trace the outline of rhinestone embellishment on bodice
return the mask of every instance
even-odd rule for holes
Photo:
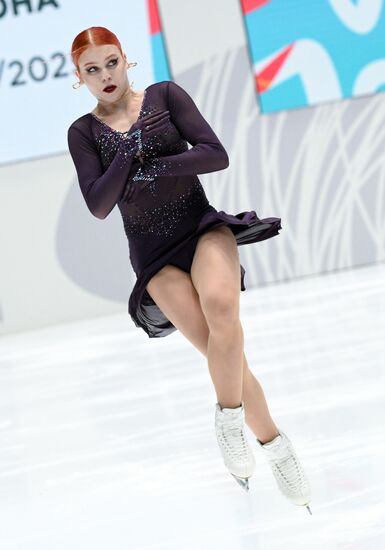
[[[182,223],[186,216],[191,215],[195,212],[201,213],[209,204],[208,200],[199,181],[195,181],[188,192],[180,194],[176,199],[154,207],[143,210],[137,215],[132,215],[122,214],[125,232],[128,237],[143,235],[155,235],[159,237],[169,237],[174,234],[177,227]]]

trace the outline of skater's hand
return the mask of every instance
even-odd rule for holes
[[[144,164],[146,158],[145,153],[142,149],[148,140],[157,133],[164,131],[170,120],[170,115],[168,110],[156,109],[135,122],[125,137],[130,143],[134,140],[133,146],[138,148],[135,156],[135,160],[140,162],[139,167],[136,161],[133,164],[129,174],[126,186],[122,195],[121,200],[128,201],[133,191],[132,179]],[[142,148],[140,148],[140,143],[141,142]]]
[[[130,133],[135,131],[139,129],[142,130],[142,140],[153,135],[155,133],[162,130],[166,125],[169,121],[170,115],[168,110],[155,109],[156,110],[148,114],[136,121],[130,130]]]
[[[132,139],[133,137],[137,137],[138,133],[140,133],[140,137],[143,147],[147,140],[157,133],[163,131],[166,127],[170,119],[170,115],[168,110],[157,109],[153,112],[146,115],[135,122],[130,129],[127,135],[126,134],[126,139]]]

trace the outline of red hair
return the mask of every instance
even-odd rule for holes
[[[72,60],[78,71],[79,71],[78,60],[80,56],[85,50],[91,46],[107,45],[112,44],[117,46],[123,58],[123,53],[121,45],[116,35],[105,27],[94,26],[80,32],[75,38],[72,44],[71,53]]]

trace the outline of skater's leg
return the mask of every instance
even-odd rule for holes
[[[208,352],[209,329],[201,307],[198,294],[192,282],[190,275],[174,266],[167,265],[158,272],[150,281],[147,286],[148,292],[169,319],[199,352],[207,358]],[[278,431],[270,415],[262,387],[249,368],[245,354],[243,353],[242,367],[243,367],[242,399],[245,410],[245,422],[259,440],[264,443],[273,439]]]
[[[233,320],[231,314],[223,320],[223,324],[212,322],[208,339],[208,346],[207,357],[210,374],[214,384],[217,397],[217,402],[223,407],[231,408],[238,407],[241,403],[242,398],[243,376],[243,363],[242,359],[243,347],[243,332],[240,323]]]
[[[249,368],[245,354],[243,356],[243,380],[242,401],[244,402],[245,414],[245,422],[253,432],[258,439],[263,444],[275,438],[280,433],[270,414],[262,386],[255,377]]]
[[[222,408],[234,408],[240,405],[242,397],[243,373],[243,350],[244,340],[243,331],[239,318],[240,274],[239,254],[235,237],[229,227],[222,226],[209,231],[201,236],[197,244],[191,268],[191,279],[198,293],[200,302],[209,330],[207,353],[209,371],[215,387],[218,402]]]

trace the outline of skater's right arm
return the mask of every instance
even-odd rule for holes
[[[115,157],[104,173],[100,158],[92,136],[80,128],[74,123],[69,127],[67,136],[69,150],[75,165],[82,194],[91,213],[102,220],[110,213],[119,200],[125,200],[130,192],[131,181],[127,181],[135,156],[141,153],[140,143],[143,144],[157,132],[162,131],[169,119],[169,114],[167,110],[156,109],[135,122],[131,127],[129,133],[120,139]]]
[[[90,212],[99,219],[104,219],[112,210],[123,194],[134,157],[138,151],[138,143],[137,134],[130,135],[130,139],[120,141],[115,157],[104,173],[99,154],[92,138],[75,125],[71,125],[68,130],[68,147],[75,166],[81,191]]]

